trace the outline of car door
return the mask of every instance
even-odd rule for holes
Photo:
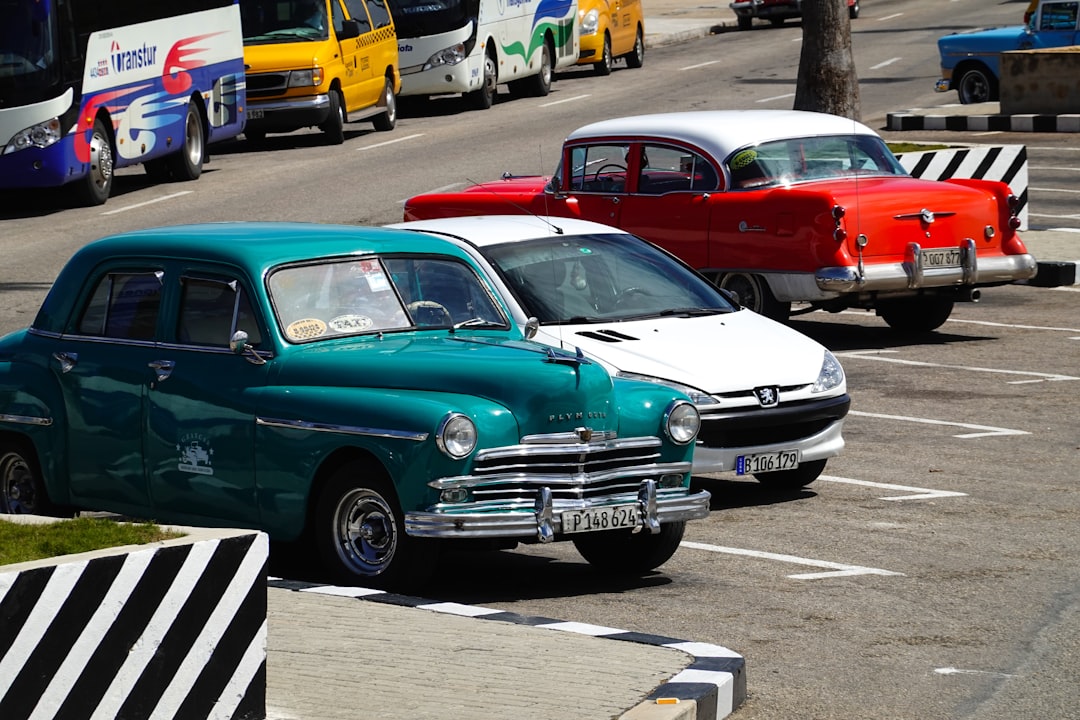
[[[334,35],[338,40],[342,61],[344,65],[344,75],[342,79],[342,92],[344,96],[346,110],[350,112],[358,110],[371,104],[366,98],[366,84],[370,81],[371,69],[366,57],[362,40],[370,37],[371,24],[361,0],[345,0],[343,8],[341,0],[329,0]],[[346,17],[356,22],[359,26],[359,36],[342,38]]]
[[[633,50],[636,39],[637,18],[641,18],[641,0],[611,0],[610,6],[611,10],[611,26],[612,48],[613,55],[618,56],[625,55]]]
[[[657,142],[634,144],[631,171],[634,179],[632,191],[623,198],[619,225],[622,229],[645,238],[663,247],[697,268],[707,267],[709,263],[708,250],[711,204],[708,197],[718,189],[720,175],[714,164],[700,153],[680,145]]]
[[[66,455],[73,501],[90,508],[140,514],[149,509],[150,503],[143,462],[143,439],[142,426],[146,395],[156,376],[152,367],[157,354],[156,345],[164,279],[162,267],[129,265],[100,269],[90,276],[89,290],[50,359],[63,395],[67,418]]]
[[[236,275],[199,270],[181,272],[174,310],[170,312],[166,338],[156,357],[156,378],[147,395],[146,434],[146,464],[153,505],[172,515],[206,517],[244,525],[256,524],[259,518],[254,467],[255,456],[254,437],[256,404],[270,367],[261,353],[238,353],[230,349],[230,340],[237,329],[247,333],[250,346],[258,351],[265,335],[247,287]]]
[[[568,174],[563,187],[569,190],[558,198],[564,205],[564,211],[551,211],[556,214],[563,214],[615,226],[619,225],[622,203],[627,194],[626,183],[628,176],[627,160],[631,143],[626,142],[603,142],[575,145],[564,150],[563,166]]]
[[[1062,2],[1045,2],[1041,5],[1037,22],[1030,47],[1035,48],[1063,47],[1075,45],[1080,42],[1080,35],[1077,31],[1080,12],[1080,3],[1075,0],[1069,0]]]

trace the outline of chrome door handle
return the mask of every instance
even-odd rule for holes
[[[148,366],[156,371],[156,377],[159,382],[168,379],[175,366],[175,362],[167,360],[156,360],[148,363]]]
[[[78,354],[73,352],[59,351],[54,353],[53,352],[53,357],[59,362],[61,373],[66,373],[72,370],[77,363],[78,359]]]

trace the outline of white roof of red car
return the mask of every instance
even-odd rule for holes
[[[507,242],[516,242],[557,235],[624,234],[623,230],[594,222],[562,217],[522,215],[488,215],[484,216],[468,216],[415,221],[393,224],[386,227],[447,234],[465,239],[479,247]]]
[[[577,129],[569,135],[568,141],[597,137],[648,137],[678,140],[697,146],[721,161],[737,149],[767,141],[795,137],[806,137],[851,134],[877,135],[870,128],[854,120],[829,114],[790,110],[725,110],[721,111],[689,111],[624,117],[596,122]]]

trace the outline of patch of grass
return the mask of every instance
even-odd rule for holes
[[[906,142],[890,142],[886,144],[894,154],[898,154],[946,149],[951,149],[955,146],[940,144],[916,143]]]
[[[183,537],[183,533],[167,531],[152,523],[119,523],[106,518],[81,517],[47,524],[19,524],[0,520],[0,565],[11,564],[125,545],[136,545]]]

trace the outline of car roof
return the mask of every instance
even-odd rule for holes
[[[551,216],[520,215],[493,215],[469,216],[413,221],[393,224],[385,227],[444,234],[460,238],[480,247],[561,235],[610,234],[626,234],[624,230],[591,221]]]
[[[86,245],[78,252],[79,264],[84,270],[104,260],[120,257],[145,258],[190,258],[245,267],[255,274],[276,265],[322,257],[395,252],[443,252],[461,256],[460,251],[450,243],[433,238],[418,240],[416,236],[385,228],[294,222],[224,222],[151,228],[109,236]]]
[[[860,134],[877,136],[872,129],[854,120],[830,114],[790,110],[721,110],[717,111],[690,111],[641,115],[604,120],[581,127],[570,134],[566,141],[573,141],[594,137],[656,137],[681,141],[697,146],[709,153],[717,160],[722,160],[735,150],[746,146],[783,138]]]

